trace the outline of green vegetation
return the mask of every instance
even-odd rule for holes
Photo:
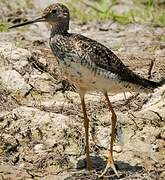
[[[164,41],[165,41],[165,35],[163,35],[159,37],[159,40]]]
[[[9,24],[7,16],[11,13],[13,13],[13,14],[18,11],[22,9],[24,10],[24,9],[28,8],[32,8],[32,1],[30,0],[16,0],[10,1],[4,0],[0,0],[0,7],[6,7],[4,12],[4,16],[3,17],[1,13],[0,28],[0,32],[3,32],[8,31],[8,27],[10,26],[10,22]]]
[[[163,3],[159,3],[162,1],[154,0],[130,0],[128,1],[132,3],[120,3],[120,1],[116,0],[68,0],[66,4],[69,8],[71,12],[71,18],[79,22],[80,23],[87,23],[92,21],[96,21],[100,22],[110,20],[123,24],[138,23],[142,24],[146,23],[150,24],[154,26],[165,26],[165,2]],[[1,7],[5,6],[10,11],[11,9],[11,12],[15,12],[19,9],[23,9],[24,10],[28,9],[32,9],[33,5],[33,1],[31,0],[16,0],[10,1],[4,0],[0,0],[0,5]],[[0,31],[2,31],[6,30],[6,25],[8,24],[4,22],[0,22]],[[128,0],[126,0],[122,2],[127,2]]]
[[[3,32],[8,30],[9,24],[8,23],[4,21],[0,21],[0,32]]]
[[[19,6],[19,9],[24,8],[30,7],[28,8],[32,7],[32,1],[30,0],[14,0],[10,1],[4,0],[0,0],[0,6],[6,6],[7,8],[13,10],[11,11],[18,9]]]
[[[157,44],[154,44],[154,45],[147,47],[147,51],[151,53],[155,53],[155,51],[160,49],[160,44],[155,45]]]
[[[145,1],[139,0],[140,1],[132,0],[132,4],[128,6],[129,9],[124,12],[119,12],[114,10],[114,6],[115,8],[119,4],[117,0],[110,0],[112,1],[106,0],[92,0],[88,1],[82,0],[71,0],[69,1],[68,1],[67,5],[71,11],[71,19],[75,19],[81,23],[86,23],[92,21],[105,21],[110,19],[114,21],[118,22],[122,24],[137,23],[149,23],[155,26],[165,26],[165,4],[159,5],[161,4],[155,3],[158,1],[152,0]]]

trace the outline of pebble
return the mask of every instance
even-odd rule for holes
[[[40,153],[44,151],[45,150],[45,146],[42,144],[38,144],[34,146],[34,150],[36,153]]]

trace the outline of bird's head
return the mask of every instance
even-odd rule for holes
[[[67,26],[69,25],[69,21],[70,15],[69,17],[69,12],[68,8],[64,5],[60,3],[56,3],[54,4],[53,4],[45,8],[42,14],[42,16],[33,20],[24,22],[24,23],[17,24],[10,27],[9,28],[9,29],[18,27],[38,22],[46,22],[50,24],[52,26],[60,25],[60,24],[64,26]],[[62,27],[64,28],[66,27]]]

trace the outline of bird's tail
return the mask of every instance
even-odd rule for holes
[[[129,87],[130,88],[134,91],[147,92],[151,92],[155,89],[159,87],[160,87],[165,84],[165,79],[163,79],[158,82],[156,82],[143,78],[136,74],[132,72],[131,71],[129,78],[127,76],[127,79],[123,79],[125,83],[124,82],[125,86],[125,87]]]
[[[145,88],[150,89],[154,89],[159,87],[163,85],[164,83],[165,85],[165,79],[163,79],[158,82],[156,82],[149,80],[141,78],[141,80],[139,84],[140,85]]]
[[[160,87],[165,84],[165,79],[160,80],[159,82],[155,82],[147,79],[142,78],[141,77],[137,83],[136,84],[136,88],[138,86],[139,91],[142,92],[153,92],[153,90]]]

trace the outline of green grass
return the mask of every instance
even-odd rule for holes
[[[136,5],[140,8],[140,10],[136,12],[135,11],[135,16],[141,19],[137,22],[141,23],[145,23],[146,22],[152,24],[154,26],[163,26],[161,27],[165,26],[165,6],[159,6],[156,2],[155,0],[141,1],[143,0],[136,1],[134,0]]]
[[[154,16],[152,21],[154,26],[165,26],[165,10],[162,11],[162,10],[158,13],[154,15],[156,16]]]
[[[0,0],[0,7],[6,7],[4,12],[4,16],[0,15],[2,16],[2,19],[0,21],[0,32],[3,32],[8,31],[8,27],[12,24],[9,23],[7,18],[8,14],[13,13],[13,14],[19,10],[26,10],[28,7],[29,9],[33,7],[32,2],[32,0],[15,0],[11,1],[5,0]]]
[[[165,41],[165,35],[161,35],[160,37],[159,35],[159,40],[164,41]]]
[[[4,21],[0,21],[0,32],[4,32],[8,30],[9,24],[8,23]]]
[[[91,21],[100,22],[111,20],[118,23],[123,24],[137,23],[142,24],[146,23],[150,24],[154,26],[165,26],[165,5],[158,5],[157,1],[155,0],[132,0],[132,3],[133,1],[135,7],[131,7],[130,11],[126,11],[125,13],[120,13],[120,14],[113,10],[113,7],[119,4],[120,1],[116,0],[68,0],[66,4],[69,7],[71,16],[72,19],[77,21],[82,24],[86,23],[90,23]],[[13,12],[19,9],[25,9],[30,8],[30,10],[33,6],[33,1],[31,0],[16,0],[10,1],[4,0],[0,0],[0,6],[6,6],[12,12]],[[7,23],[1,22],[0,23],[0,31],[1,31],[5,30],[6,26]],[[134,5],[129,5],[132,6]]]
[[[160,49],[160,45],[154,45],[147,47],[147,51],[151,53],[155,53],[155,51]]]
[[[143,0],[135,1],[137,0],[132,0],[137,8],[132,8],[134,9],[127,12],[119,14],[113,11],[112,8],[113,6],[117,5],[117,1],[115,0],[110,1],[108,0],[101,0],[97,1],[91,0],[92,1],[78,0],[69,0],[67,4],[71,12],[71,18],[76,20],[81,23],[87,23],[93,21],[100,21],[112,20],[119,23],[123,24],[138,23],[149,23],[153,25],[154,26],[165,26],[165,11],[163,6],[159,6],[156,2],[155,0],[141,1]]]

